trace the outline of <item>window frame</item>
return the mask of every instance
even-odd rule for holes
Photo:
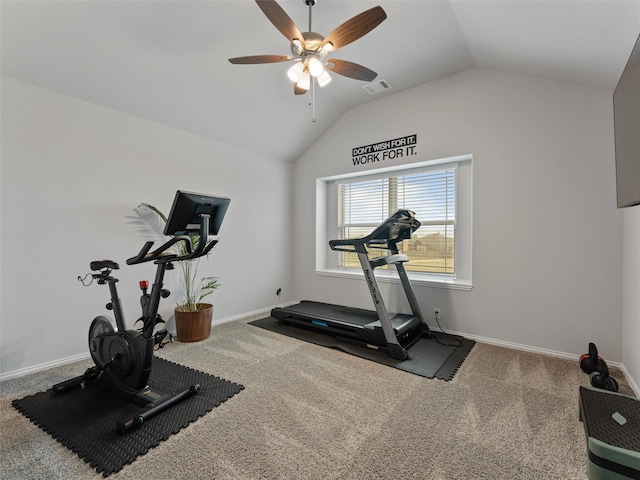
[[[344,278],[363,278],[363,271],[355,268],[339,268],[336,252],[331,251],[328,245],[330,239],[339,238],[338,227],[338,182],[351,181],[355,182],[367,179],[384,178],[437,169],[444,169],[451,165],[457,167],[456,184],[456,246],[454,259],[456,267],[456,274],[407,271],[412,284],[453,289],[468,290],[472,289],[472,158],[470,154],[453,157],[423,161],[401,165],[320,178],[316,179],[316,275]],[[400,283],[394,271],[376,270],[376,276],[379,281],[391,283]]]

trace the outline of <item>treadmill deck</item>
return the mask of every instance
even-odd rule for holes
[[[384,346],[386,343],[377,312],[358,308],[310,301],[303,301],[297,304],[282,308],[272,309],[271,316],[284,323],[292,323],[316,329],[337,336],[344,336],[360,340],[364,342]],[[420,330],[421,321],[418,317],[408,314],[395,314],[390,320],[399,342],[404,346],[414,341]]]

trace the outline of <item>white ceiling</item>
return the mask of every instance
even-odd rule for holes
[[[489,67],[600,87],[613,90],[640,31],[640,0],[506,0],[496,1],[474,0],[318,0],[313,10],[313,30],[325,35],[349,18],[376,5],[381,5],[389,17],[371,33],[331,55],[370,67],[391,84],[392,90],[372,96],[362,88],[366,83],[335,75],[330,85],[316,91],[315,110],[317,121],[313,124],[307,96],[295,96],[285,72],[291,64],[231,65],[227,58],[258,54],[289,54],[289,44],[252,0],[168,1],[24,1],[0,1],[2,74],[7,76],[140,117],[288,161],[296,161],[348,108],[474,67]],[[303,32],[308,30],[308,9],[303,0],[282,0],[278,2]]]

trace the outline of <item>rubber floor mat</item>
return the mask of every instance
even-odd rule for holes
[[[267,317],[250,322],[251,325],[304,341],[330,348],[337,349],[350,354],[428,378],[437,378],[443,380],[451,380],[462,364],[475,344],[475,341],[459,336],[432,331],[432,338],[421,338],[408,349],[410,359],[402,361],[390,357],[384,352],[362,346],[340,341],[335,338],[312,329],[283,324],[273,317]]]
[[[148,420],[139,427],[122,435],[116,432],[116,422],[141,408],[99,386],[88,389],[77,388],[62,394],[54,394],[51,389],[13,401],[12,405],[25,416],[106,477],[112,473],[117,472],[143,454],[244,389],[242,385],[159,358],[155,356],[150,383],[153,390],[162,394],[168,394],[192,384],[200,384],[201,390],[196,394],[182,401]]]

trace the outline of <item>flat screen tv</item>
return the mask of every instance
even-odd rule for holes
[[[640,35],[632,51],[628,61],[613,95],[614,115],[615,153],[617,200],[617,208],[640,205]]]
[[[230,202],[229,198],[213,196],[204,194],[182,191],[178,190],[175,195],[173,204],[164,231],[165,235],[182,235],[197,234],[200,230],[201,220],[201,216],[205,214],[209,215],[209,224],[208,235],[217,235]]]

